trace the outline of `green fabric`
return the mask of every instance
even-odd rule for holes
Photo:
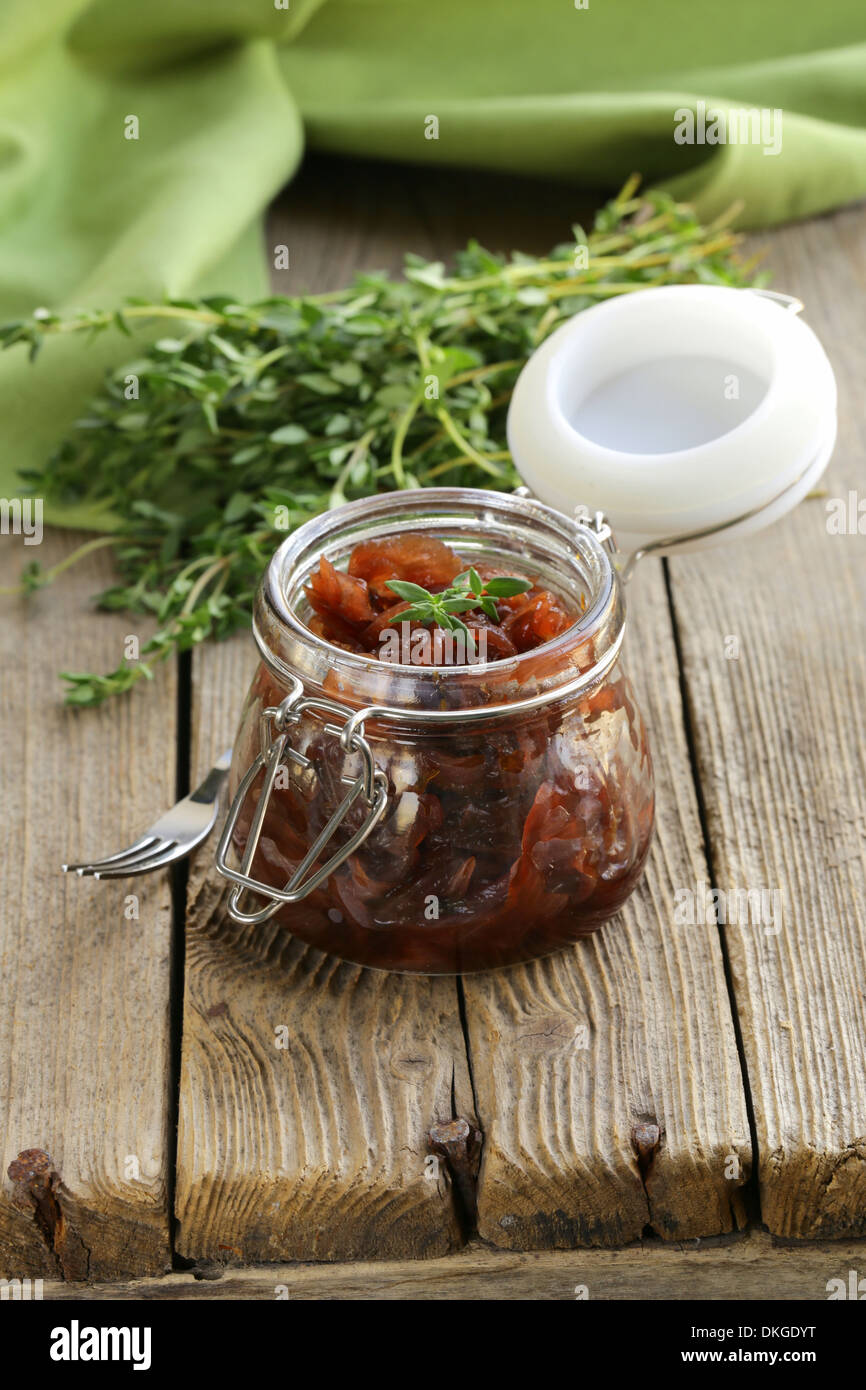
[[[267,283],[260,224],[262,210],[296,169],[304,147],[404,160],[511,170],[614,191],[633,169],[694,201],[708,218],[741,197],[751,227],[811,215],[866,194],[866,7],[858,0],[809,5],[782,0],[728,0],[722,7],[686,0],[589,0],[586,10],[560,0],[289,0],[126,0],[6,0],[0,11],[0,317],[7,319],[35,308],[114,307],[127,295],[162,296],[219,290],[253,298]],[[134,345],[107,334],[88,347],[82,339],[52,340],[35,367],[18,350],[0,359],[0,496],[12,495],[17,468],[37,466],[78,413],[107,365],[134,356]],[[715,108],[754,106],[782,110],[782,150],[772,157],[758,144],[678,145],[673,140],[674,112],[701,102]],[[52,515],[63,523],[100,523],[90,509]],[[138,116],[139,140],[124,139],[124,120]],[[439,139],[424,137],[435,115]]]

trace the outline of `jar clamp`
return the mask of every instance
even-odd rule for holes
[[[387,779],[374,763],[372,752],[364,736],[363,720],[335,701],[306,696],[301,681],[294,677],[292,689],[279,706],[264,710],[261,722],[262,749],[242,778],[227,816],[216,853],[216,868],[234,884],[228,903],[229,915],[240,924],[253,925],[266,921],[284,904],[299,902],[308,896],[365,841],[382,817],[387,804]],[[249,875],[260,840],[263,824],[280,768],[292,764],[305,770],[313,769],[313,762],[293,748],[289,740],[289,729],[309,710],[343,718],[343,725],[325,724],[325,732],[337,738],[346,755],[360,754],[363,769],[358,777],[342,776],[350,788],[282,890],[277,890]],[[226,862],[231,840],[248,792],[259,773],[264,770],[265,776],[239,871]],[[308,873],[360,797],[368,809],[364,822],[330,858],[314,872]],[[244,888],[268,898],[268,905],[254,913],[243,912],[239,904]]]

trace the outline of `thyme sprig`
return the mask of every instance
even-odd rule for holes
[[[28,490],[61,505],[87,501],[108,507],[118,523],[110,538],[118,581],[95,597],[98,607],[154,617],[157,627],[136,660],[105,674],[65,672],[68,702],[88,706],[131,688],[170,655],[248,624],[255,588],[274,548],[292,528],[328,507],[386,490],[441,483],[510,490],[518,481],[505,441],[505,416],[514,381],[531,351],[565,319],[604,298],[677,281],[741,286],[755,281],[753,271],[732,254],[738,238],[720,222],[703,228],[690,208],[657,191],[638,196],[634,179],[599,213],[588,236],[580,227],[547,257],[493,255],[474,242],[457,256],[454,269],[408,254],[403,281],[363,272],[344,291],[240,304],[226,296],[152,303],[132,299],[121,309],[60,315],[45,309],[0,327],[0,345],[27,347],[33,360],[52,337],[170,326],[171,330],[106,377],[103,389],[42,469],[24,476]],[[51,582],[57,573],[29,563],[20,590]]]
[[[509,576],[498,576],[485,581],[473,567],[454,578],[450,586],[436,593],[431,592],[416,583],[391,579],[386,586],[410,605],[386,620],[389,624],[416,621],[426,625],[436,625],[447,630],[463,632],[468,649],[474,653],[474,641],[471,631],[458,614],[480,609],[495,622],[500,622],[495,598],[514,596],[532,588],[531,581]]]

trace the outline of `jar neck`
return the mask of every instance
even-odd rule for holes
[[[278,678],[298,677],[310,693],[325,692],[355,709],[384,705],[411,713],[513,707],[528,700],[544,703],[596,683],[613,664],[623,637],[624,611],[619,580],[602,545],[584,525],[532,499],[475,489],[443,488],[395,492],[353,502],[318,516],[291,535],[276,552],[267,569],[255,603],[253,631],[264,660]],[[369,655],[350,653],[315,635],[304,622],[310,611],[303,590],[323,556],[340,569],[357,542],[419,531],[449,543],[469,563],[491,562],[533,577],[540,585],[556,592],[580,615],[574,625],[543,646],[496,662],[442,668],[386,662]]]

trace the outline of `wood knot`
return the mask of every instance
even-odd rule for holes
[[[390,1058],[390,1068],[393,1075],[399,1079],[416,1085],[425,1081],[432,1071],[434,1063],[434,1056],[430,1053],[419,1052],[408,1053],[404,1052]]]
[[[559,1048],[588,1046],[588,1030],[586,1025],[581,1025],[572,1014],[555,1014],[528,1018],[517,1033],[515,1040],[520,1049],[526,1051],[551,1051]]]

